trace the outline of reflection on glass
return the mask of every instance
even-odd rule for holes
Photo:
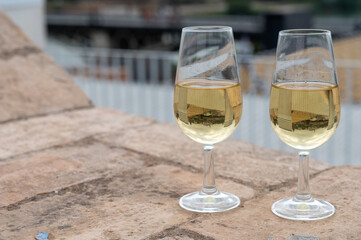
[[[331,216],[335,211],[334,207],[329,203],[323,200],[312,198],[309,186],[309,174],[308,170],[309,150],[316,148],[328,141],[335,132],[340,120],[340,112],[339,91],[335,67],[331,36],[330,32],[326,30],[288,30],[280,32],[277,49],[275,69],[272,83],[269,109],[271,124],[278,137],[285,143],[299,151],[299,162],[298,189],[296,195],[292,198],[281,199],[272,205],[272,211],[277,215],[284,218],[296,220],[317,220]]]
[[[183,133],[196,142],[203,144],[204,150],[204,178],[202,191],[190,193],[182,197],[179,202],[180,206],[188,210],[198,212],[222,212],[237,207],[240,203],[239,198],[232,194],[218,191],[215,184],[213,152],[214,144],[223,141],[233,133],[240,121],[242,110],[242,98],[232,31],[231,27],[190,27],[183,29],[182,34],[174,95],[174,111],[176,120]]]

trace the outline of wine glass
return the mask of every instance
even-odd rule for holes
[[[335,132],[340,120],[340,110],[339,91],[335,65],[331,35],[330,31],[313,29],[301,30],[283,30],[279,34],[274,72],[272,83],[269,109],[271,124],[278,137],[285,143],[298,150],[299,160],[298,186],[296,195],[292,198],[281,199],[272,205],[272,212],[281,217],[294,220],[317,220],[329,217],[334,214],[336,208],[328,202],[323,200],[312,198],[309,186],[309,151],[327,142]]]
[[[214,26],[183,27],[180,47],[174,94],[174,111],[176,120],[183,133],[194,141],[203,144],[204,150],[204,176],[202,189],[198,192],[189,193],[181,198],[179,202],[180,206],[189,211],[202,212],[220,212],[236,208],[240,203],[239,198],[232,194],[218,191],[215,182],[213,152],[214,145],[224,140],[232,134],[240,121],[242,110],[242,97],[232,29],[232,27]]]

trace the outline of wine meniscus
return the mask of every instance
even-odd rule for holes
[[[174,110],[176,119],[178,124],[184,133],[194,141],[207,145],[218,143],[230,136],[236,128],[240,120],[242,112],[242,100],[240,84],[232,81],[224,80],[194,79],[187,79],[176,84],[174,96]]]
[[[301,150],[308,150],[316,148],[329,140],[334,133],[340,120],[340,112],[339,93],[337,85],[325,82],[294,82],[290,81],[286,82],[273,84],[271,89],[270,104],[270,117],[273,128],[282,141],[294,148]]]

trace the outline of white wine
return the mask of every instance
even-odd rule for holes
[[[275,131],[282,141],[294,148],[301,150],[309,150],[317,147],[329,140],[334,133],[340,120],[340,107],[338,86],[324,82],[286,82],[272,85],[270,101],[270,120]]]
[[[184,133],[193,140],[203,144],[215,144],[225,139],[231,135],[240,121],[242,110],[242,97],[240,84],[232,81],[220,80],[196,79],[189,79],[177,83],[175,87],[174,100],[174,110],[176,119],[178,124]]]

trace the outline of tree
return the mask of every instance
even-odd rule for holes
[[[249,0],[227,0],[228,5],[227,12],[229,14],[252,14],[253,12],[251,8],[251,1]]]

